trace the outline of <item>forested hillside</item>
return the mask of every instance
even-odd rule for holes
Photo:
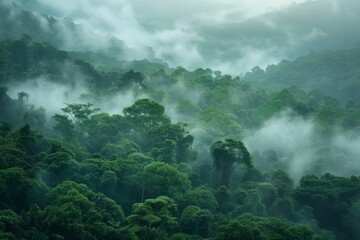
[[[199,238],[232,239],[245,234],[263,239],[275,239],[280,236],[286,239],[330,239],[333,234],[350,238],[357,232],[347,222],[354,217],[359,189],[359,178],[336,177],[330,174],[303,177],[298,185],[286,172],[292,159],[281,159],[290,156],[276,149],[250,152],[241,140],[250,136],[270,118],[282,114],[287,114],[289,118],[313,119],[317,134],[330,139],[335,133],[334,124],[344,131],[358,131],[360,110],[356,105],[341,108],[336,99],[320,94],[316,96],[293,87],[279,91],[270,91],[256,87],[239,79],[208,69],[201,69],[191,72],[181,68],[173,69],[143,61],[144,71],[139,73],[139,62],[118,62],[112,66],[99,62],[96,68],[85,60],[87,56],[58,50],[53,46],[34,42],[28,35],[19,40],[1,42],[2,59],[1,66],[1,108],[3,125],[1,129],[1,179],[3,236],[9,238],[46,238],[62,237],[73,239],[93,238],[98,239],[138,238],[143,239],[195,239]],[[9,98],[6,86],[34,81],[41,77],[52,84],[73,85],[80,77],[88,92],[79,102],[68,103],[49,119],[46,118],[46,103],[40,108],[31,104],[31,93],[19,92],[16,99]],[[327,166],[341,156],[351,162],[353,157],[340,148],[333,150],[324,142],[311,147],[320,155],[309,173],[321,174],[332,167]],[[131,90],[138,100],[113,114],[108,114],[97,106],[100,102]],[[319,205],[317,197],[336,201],[335,205],[325,201]],[[344,219],[344,223],[339,225],[336,219]],[[343,173],[352,169],[351,164]],[[324,186],[331,187],[329,193]],[[330,154],[323,148],[329,148]]]
[[[314,91],[333,96],[341,102],[345,104],[353,101],[358,102],[360,97],[359,93],[360,71],[360,45],[354,48],[339,50],[330,50],[317,53],[313,52],[305,56],[293,61],[284,60],[276,65],[270,65],[264,70],[258,67],[254,67],[251,72],[247,73],[244,78],[249,81],[253,81],[262,86],[273,87],[279,89],[287,87],[295,86],[310,92]]]
[[[0,3],[0,27],[2,30],[0,33],[0,39],[3,40],[8,39],[13,40],[17,40],[23,35],[30,35],[35,41],[48,43],[69,51],[77,50],[82,51],[95,50],[103,53],[109,56],[124,60],[134,57],[134,55],[140,55],[152,57],[150,50],[143,50],[140,54],[138,50],[129,48],[122,40],[115,37],[103,35],[95,32],[87,25],[79,23],[75,23],[73,19],[66,17],[61,19],[42,13],[37,13],[27,10],[22,9],[14,0],[5,0]]]
[[[235,76],[207,68],[188,69],[180,66],[174,67],[158,59],[128,61],[126,55],[131,49],[122,51],[108,44],[106,50],[71,44],[74,48],[66,48],[62,43],[62,35],[50,36],[42,27],[37,30],[39,15],[0,3],[7,22],[1,22],[0,26],[10,32],[0,34],[0,171],[0,239],[53,240],[102,240],[123,239],[168,240],[359,240],[360,212],[360,105],[358,92],[360,84],[360,52],[358,48],[312,53],[293,61],[285,60],[264,70],[258,67],[242,76]],[[60,20],[42,15],[52,33],[62,24]],[[13,15],[25,17],[19,23],[24,33],[18,36],[20,26],[14,27]],[[77,34],[72,40],[81,42],[82,32],[69,22]]]

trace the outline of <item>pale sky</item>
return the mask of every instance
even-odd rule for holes
[[[55,16],[59,18],[69,17],[89,27],[95,32],[115,36],[124,41],[127,46],[137,50],[133,57],[137,59],[148,57],[143,49],[152,48],[153,57],[162,59],[172,66],[180,65],[192,69],[200,67],[208,67],[233,74],[243,73],[255,66],[265,67],[269,64],[276,63],[285,58],[294,58],[314,50],[349,47],[353,44],[360,41],[360,29],[357,25],[360,21],[360,0],[225,0],[183,0],[179,1],[163,0],[108,0],[104,1],[96,0],[12,0],[19,3],[25,8]]]

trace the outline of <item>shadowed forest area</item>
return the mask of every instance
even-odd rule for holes
[[[314,51],[292,60],[283,60],[263,68],[256,66],[244,74],[236,75],[201,67],[193,69],[168,64],[158,58],[128,60],[118,56],[127,55],[133,50],[117,38],[104,39],[106,49],[90,49],[81,38],[86,29],[68,19],[63,20],[22,10],[17,4],[0,4],[0,12],[4,13],[0,25],[5,32],[0,37],[0,239],[53,240],[67,239],[78,240],[88,239],[203,240],[355,240],[360,238],[360,48],[355,45],[350,48]],[[74,34],[73,50],[61,45],[64,30]],[[12,28],[9,8],[18,17],[17,28]],[[50,27],[44,28],[44,20]]]

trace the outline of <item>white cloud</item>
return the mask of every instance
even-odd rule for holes
[[[29,96],[28,100],[29,104],[33,105],[37,108],[41,107],[45,109],[48,119],[56,113],[59,113],[66,103],[81,102],[85,103],[81,99],[81,95],[89,93],[88,91],[80,81],[72,84],[63,84],[52,82],[42,77],[35,79],[30,79],[24,82],[15,83],[8,86],[8,93],[11,98],[16,99],[19,92],[26,92]]]
[[[126,42],[129,47],[134,47],[143,46],[148,37],[148,33],[139,25],[135,17],[131,4],[127,1],[122,1],[110,0],[106,1],[88,0],[83,0],[73,1],[71,0],[55,1],[38,0],[41,4],[50,8],[57,12],[59,17],[69,17],[76,21],[75,22],[80,23],[92,28],[94,31],[103,33],[105,35],[110,35],[118,37]]]
[[[275,152],[278,158],[275,162],[268,159],[260,158],[255,155],[255,166],[264,171],[268,171],[272,168],[283,168],[297,184],[303,176],[309,174],[322,174],[329,172],[336,175],[345,176],[349,176],[358,174],[360,167],[360,163],[358,159],[360,152],[360,138],[340,131],[335,132],[331,135],[323,136],[317,131],[315,123],[311,119],[307,119],[292,116],[289,112],[284,112],[266,121],[261,128],[249,133],[244,140],[245,144],[249,149],[253,153],[257,151],[261,153],[271,150]]]
[[[265,122],[262,128],[251,134],[246,140],[247,144],[252,151],[254,149],[264,151],[270,149],[276,149],[280,153],[285,155],[291,153],[304,151],[304,150],[312,145],[314,136],[313,134],[314,130],[314,125],[312,122],[299,117],[290,117],[287,111],[279,115],[272,118]]]
[[[360,9],[360,2],[356,0],[255,0],[251,1],[241,0],[187,0],[179,1],[157,0],[150,1],[136,0],[109,0],[105,1],[91,0],[67,0],[59,1],[37,0],[31,4],[24,0],[16,0],[26,6],[33,6],[33,10],[48,11],[59,17],[69,17],[104,37],[111,35],[120,38],[128,46],[134,50],[132,57],[137,59],[157,57],[165,60],[172,66],[180,65],[192,69],[200,67],[209,67],[229,73],[236,74],[250,70],[255,65],[265,66],[277,62],[285,58],[297,57],[307,53],[311,50],[347,47],[351,42],[360,40],[360,31],[350,26],[356,25],[360,18],[357,13]],[[86,31],[89,41],[88,46],[95,45],[102,39],[92,37],[90,31]],[[153,51],[148,51],[150,46]]]
[[[173,23],[176,22],[190,19],[195,19],[212,16],[217,16],[212,19],[222,19],[222,16],[226,16],[234,12],[238,12],[242,14],[237,16],[241,19],[258,16],[268,12],[283,8],[292,4],[305,2],[308,0],[296,0],[292,1],[284,0],[254,0],[250,1],[244,0],[199,0],[195,1],[191,0],[176,1],[158,0],[150,1],[132,0],[131,3],[139,19],[144,22],[153,21],[157,22],[158,18],[167,20]]]

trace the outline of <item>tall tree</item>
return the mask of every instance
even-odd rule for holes
[[[234,163],[243,163],[246,167],[251,168],[253,167],[250,154],[247,149],[241,141],[237,141],[232,139],[227,139],[224,141],[218,141],[211,146],[210,151],[211,149],[211,154],[214,160],[214,166],[216,172],[215,187],[218,187],[222,185],[229,187],[231,177],[234,167]]]
[[[94,108],[92,103],[84,104],[74,103],[65,105],[67,106],[61,109],[64,113],[63,115],[57,114],[53,115],[53,119],[57,121],[57,123],[54,128],[59,131],[63,137],[67,140],[72,140],[75,136],[75,140],[79,141],[83,133],[84,135],[84,129],[82,129],[87,121],[89,121],[91,115],[100,109]]]

